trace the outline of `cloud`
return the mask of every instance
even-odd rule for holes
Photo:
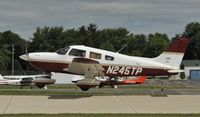
[[[185,25],[193,21],[199,21],[200,17],[199,15],[200,11],[200,6],[199,8],[200,1],[198,0],[138,0],[73,0],[19,0],[15,1],[11,0],[0,0],[0,31],[11,30],[19,33],[22,37],[27,39],[32,36],[32,34],[36,27],[48,25],[49,26],[63,26],[67,28],[76,28],[80,26],[89,24],[90,22],[94,22],[101,28],[106,28],[125,27],[133,33],[143,33],[145,34],[157,32],[166,33],[171,37],[178,33],[183,32]]]

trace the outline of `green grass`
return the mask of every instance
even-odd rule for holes
[[[0,116],[1,117],[200,117],[200,114],[3,114],[1,115]]]
[[[30,89],[30,86],[26,86],[22,89],[20,89],[20,86],[2,85],[0,85],[0,95],[40,95],[44,96],[55,95],[74,96],[98,96],[117,95],[151,95],[151,91],[152,87],[151,86],[135,85],[128,85],[120,86],[116,89],[111,88],[108,86],[99,89],[95,88],[91,88],[90,90],[85,92],[80,90],[76,85],[51,85],[47,86],[48,88],[48,90],[40,89],[35,86],[33,86],[33,89]],[[156,92],[156,96],[160,96],[160,89],[163,88],[166,90],[169,89],[184,89],[184,87],[169,87],[153,86],[154,91]]]
[[[96,89],[92,89],[88,91],[84,92],[86,91],[82,91],[79,89],[78,91],[72,90],[68,91],[62,90],[52,90],[36,89],[1,89],[0,91],[0,95],[39,95],[43,96],[56,95],[73,96],[99,96],[116,95],[150,95],[148,94],[144,94],[141,89],[141,91],[137,90],[138,91],[126,90],[122,90],[114,89],[110,90]]]

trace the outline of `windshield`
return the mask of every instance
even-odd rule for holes
[[[55,52],[58,53],[56,54],[65,55],[67,53],[70,48],[71,47],[66,47],[61,49]]]

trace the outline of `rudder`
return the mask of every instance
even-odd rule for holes
[[[180,65],[185,52],[187,48],[189,43],[189,39],[185,37],[181,38],[178,38],[170,44],[170,45],[162,54],[155,58],[153,59],[157,62],[169,65],[174,67],[179,68]]]

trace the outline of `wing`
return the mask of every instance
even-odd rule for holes
[[[85,77],[86,78],[79,81],[75,84],[81,88],[82,87],[91,87],[98,86],[100,83],[101,82],[95,79],[96,76],[100,77],[104,77],[104,73],[103,72],[104,68],[98,63],[100,62],[91,59],[83,58],[74,58],[71,64],[70,63],[68,70],[67,68],[67,72],[73,73],[75,74],[84,75]]]
[[[95,76],[99,76],[104,77],[104,73],[103,72],[104,68],[98,63],[100,62],[91,59],[83,58],[74,58],[72,62],[69,66],[69,68],[65,71],[72,73],[81,75],[85,75],[85,78],[92,78],[92,80]]]

